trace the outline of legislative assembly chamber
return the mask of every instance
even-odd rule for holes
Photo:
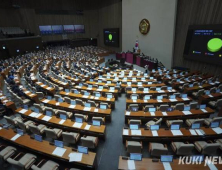
[[[222,170],[222,10],[222,2],[218,0],[91,0],[38,0],[1,0],[0,5],[0,170],[176,170]]]

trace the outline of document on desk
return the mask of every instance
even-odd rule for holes
[[[149,101],[145,100],[144,100],[145,103]]]
[[[13,141],[14,141],[20,137],[22,135],[16,134],[15,136],[10,139]]]
[[[204,134],[198,129],[195,130],[198,135],[203,136]]]
[[[82,124],[82,123],[75,122],[73,125],[73,127],[80,128],[81,128]]]
[[[56,106],[59,106],[61,104],[58,102],[57,101]]]
[[[84,107],[84,109],[82,110],[86,111],[90,111],[91,109],[91,107]]]
[[[76,106],[77,105],[70,105],[69,108],[74,109]]]
[[[18,112],[22,114],[23,114],[28,110],[25,109],[23,109]]]
[[[66,121],[63,119],[61,120],[60,120],[59,124],[62,124]]]
[[[173,135],[174,136],[178,136],[183,135],[181,131],[179,130],[171,130],[171,131]]]
[[[123,135],[129,135],[129,130],[127,129],[123,129]]]
[[[45,88],[48,90],[49,90],[53,89],[50,87]]]
[[[136,135],[141,136],[141,130],[131,130],[131,135]]]
[[[181,98],[185,101],[189,100],[189,98]]]
[[[206,162],[206,163],[210,170],[218,170],[216,166],[209,160],[207,161]]]
[[[35,118],[39,118],[42,114],[40,113],[36,115]]]
[[[44,116],[42,119],[42,120],[47,121],[48,121],[53,117],[48,116]]]
[[[196,130],[190,129],[189,130],[192,136],[193,135],[197,135],[195,131]]]
[[[35,117],[39,114],[38,113],[32,112],[32,113],[28,115],[31,117]]]
[[[162,100],[157,100],[157,102],[162,102]]]
[[[110,98],[107,98],[107,101],[110,101]]]
[[[98,100],[100,98],[98,97],[94,97],[94,99]]]
[[[162,112],[163,115],[166,116],[168,115],[167,112]]]
[[[126,115],[130,115],[130,112],[128,111],[126,111]]]
[[[176,99],[168,99],[172,102],[176,102],[178,100]]]
[[[149,91],[143,91],[143,93],[149,93]]]
[[[151,116],[155,116],[155,112],[150,112]]]
[[[46,99],[42,101],[45,103],[47,103],[51,100]]]
[[[23,93],[27,94],[31,92],[30,91],[26,91]]]
[[[53,152],[52,154],[54,155],[58,155],[56,156],[62,157],[66,150],[66,149],[60,147],[56,147],[56,148]]]
[[[102,91],[104,89],[97,89],[97,91]]]
[[[137,102],[137,100],[133,100],[133,102]]]
[[[134,160],[127,160],[128,169],[131,170],[135,170],[136,168],[135,169],[135,164]]]
[[[88,98],[89,97],[85,95],[81,96],[84,98]]]
[[[158,132],[155,130],[153,130],[151,131],[153,136],[158,136]]]
[[[96,108],[95,107],[94,112],[98,112],[98,109]]]
[[[87,90],[92,90],[92,88],[87,88]]]
[[[83,154],[84,153],[79,153],[75,152],[77,153],[70,153],[69,156],[69,162],[75,162],[73,161],[77,162],[81,162]]]
[[[84,129],[87,130],[89,130],[91,126],[92,125],[86,125]]]
[[[205,113],[208,111],[204,109],[201,109],[201,111],[203,111]]]
[[[158,93],[164,93],[164,90],[159,90]]]
[[[172,170],[172,168],[169,162],[163,162],[164,170]]]
[[[109,90],[109,92],[114,92],[114,90]]]
[[[219,127],[215,128],[212,128],[212,129],[215,133],[220,134],[222,133],[222,129]]]
[[[189,111],[181,111],[185,114],[183,115],[188,115],[193,114]]]

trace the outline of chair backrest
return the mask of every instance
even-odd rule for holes
[[[76,104],[79,105],[84,106],[83,101],[79,99],[76,99]]]
[[[173,95],[177,96],[176,97],[177,99],[180,95],[180,93],[174,93]]]
[[[216,87],[214,87],[210,89],[210,93],[216,93]]]
[[[167,90],[167,86],[163,86],[162,85],[161,90]]]
[[[222,99],[218,99],[216,103],[216,105],[217,107],[221,107],[222,105]]]
[[[71,99],[68,97],[64,97],[65,102],[69,104],[71,104]]]
[[[53,129],[45,128],[44,130],[46,134],[46,135],[48,138],[57,139],[57,137],[55,131]]]
[[[184,109],[184,103],[177,103],[175,107],[175,110],[178,110],[183,111]]]
[[[34,103],[33,106],[38,109],[39,109],[39,112],[43,113],[43,110],[41,106],[39,105],[41,104]]]
[[[40,131],[36,125],[32,124],[29,125],[29,130],[34,134],[41,135]]]
[[[67,112],[63,110],[57,110],[57,114],[60,114],[67,115]]]
[[[131,119],[130,121],[129,119],[129,124],[133,124],[140,125],[141,124],[141,120],[139,120]]]
[[[84,120],[85,116],[83,114],[79,114],[77,113],[73,116],[76,118],[81,118],[84,123],[85,118]]]
[[[161,125],[161,123],[163,119],[161,118],[160,118],[154,123],[157,125]]]
[[[39,99],[40,97],[40,99],[43,98],[44,98],[44,96],[43,92],[36,92],[36,93]]]
[[[214,117],[211,122],[211,123],[214,122],[219,122],[219,124],[222,120],[222,117]]]
[[[53,114],[51,115],[55,115],[55,113],[54,109],[53,109],[49,107],[45,107],[45,109],[44,113],[46,114],[47,111],[49,111]]]
[[[188,82],[187,84],[186,82],[182,87],[182,89],[188,88],[189,86]]]
[[[100,124],[104,124],[104,118],[100,117],[92,117],[92,120],[95,120],[100,121]]]
[[[96,103],[94,101],[90,100],[86,101],[91,104],[91,107],[96,107]]]
[[[131,91],[133,89],[131,87],[127,86],[126,89],[126,91]]]
[[[182,143],[184,144],[179,145],[177,149],[177,154],[180,155],[191,155],[194,148],[194,144],[186,144]]]
[[[215,154],[217,150],[220,146],[220,144],[216,143],[208,143],[204,146],[203,146],[202,150],[202,154],[210,155]]]
[[[166,112],[168,107],[170,106],[166,104],[162,104],[164,105],[160,105],[159,110],[163,112]]]
[[[17,124],[21,130],[22,129],[25,133],[26,131],[26,126],[21,120],[17,120]]]
[[[76,140],[74,135],[72,134],[74,133],[66,132],[62,132],[62,137],[64,142],[71,143],[76,143]]]
[[[150,87],[151,92],[152,91],[156,91],[156,87]]]
[[[95,146],[94,147],[94,143],[93,139],[87,136],[88,137],[81,137],[81,142],[83,147],[84,146],[90,148],[94,148]]]
[[[127,148],[127,152],[132,153],[141,153],[141,145],[137,142],[132,141],[128,142]]]
[[[144,89],[144,87],[138,87],[138,91],[143,91]]]
[[[3,117],[6,119],[7,123],[15,126],[15,122],[11,117],[5,116]]]
[[[129,108],[130,111],[132,111],[132,108],[137,107],[139,110],[139,108],[138,104],[130,104],[128,108]]]
[[[190,103],[190,109],[196,109],[198,104],[198,102],[194,102],[196,101]]]
[[[196,123],[200,123],[200,125],[201,127],[204,122],[204,119],[195,119],[192,123],[192,124]]]

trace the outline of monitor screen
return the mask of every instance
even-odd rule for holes
[[[23,108],[27,110],[28,110],[28,105],[24,105]]]
[[[193,123],[191,127],[191,129],[200,129],[200,123]]]
[[[95,126],[100,126],[101,125],[100,121],[96,120],[92,120],[92,124]]]
[[[174,124],[172,125],[171,126],[171,130],[179,130],[180,129],[180,125],[178,124]]]
[[[60,114],[60,119],[66,120],[67,118],[67,116],[63,114]]]
[[[138,153],[130,153],[130,160],[138,161],[142,161],[142,154]]]
[[[107,84],[111,84],[111,81],[107,81]]]
[[[138,130],[139,129],[139,125],[135,124],[130,124],[130,129],[133,130]]]
[[[217,88],[216,93],[219,93],[220,91],[220,89],[218,89]]]
[[[159,125],[151,125],[150,128],[152,130],[159,130]]]
[[[102,80],[98,80],[98,83],[102,83]]]
[[[137,100],[137,96],[131,96],[132,101],[133,100]]]
[[[75,95],[76,94],[79,94],[79,91],[78,90],[74,90]]]
[[[107,106],[103,104],[100,104],[100,109],[107,109]]]
[[[86,103],[88,102],[84,103],[84,106],[87,107],[91,107],[91,103]]]
[[[151,107],[150,109],[149,107],[149,112],[155,112],[156,110],[156,108]]]
[[[175,99],[176,97],[176,95],[170,95],[170,99]]]
[[[185,106],[184,109],[184,111],[190,111],[191,107],[190,109],[190,106]]]
[[[42,142],[42,136],[35,134],[34,135],[34,139],[37,141]]]
[[[24,135],[24,131],[21,129],[17,128],[17,130],[16,128],[17,134],[22,135],[20,136]]]
[[[76,101],[73,101],[72,99],[71,104],[72,105],[76,105]]]
[[[150,79],[155,79],[152,77],[150,77]]]
[[[110,87],[110,90],[115,90],[115,88],[114,87]]]
[[[189,87],[193,87],[193,84],[189,84]]]
[[[142,82],[139,82],[136,84],[141,85],[142,85]]]
[[[172,112],[173,110],[173,108],[171,107],[169,107],[165,110],[168,112]]]
[[[104,29],[104,44],[107,46],[119,47],[119,28],[112,28],[108,29]]]
[[[143,91],[148,91],[149,89],[148,88],[144,88]]]
[[[92,88],[92,85],[88,85],[88,88]]]
[[[163,96],[157,96],[157,100],[162,100],[163,98]]]
[[[34,108],[34,112],[37,113],[39,113],[39,109],[38,108]]]
[[[219,122],[211,122],[211,123],[210,127],[213,128],[219,127]]]
[[[148,82],[149,85],[153,83],[152,82]]]
[[[52,116],[52,112],[47,110],[46,113],[46,115],[51,117]]]
[[[60,102],[63,102],[63,100],[64,99],[60,98],[59,97],[58,102],[62,103]]]
[[[75,117],[75,121],[79,123],[83,123],[83,119],[78,117]]]
[[[135,92],[136,92],[137,89],[136,88],[132,88],[132,91]]]
[[[69,89],[65,89],[65,92],[68,93],[71,91]]]
[[[182,93],[181,98],[187,98],[187,94],[183,94]]]
[[[149,100],[150,98],[150,96],[146,96],[148,95],[144,96],[144,100]]]
[[[167,87],[167,90],[172,90],[172,87]]]
[[[64,147],[63,142],[58,140],[54,140],[54,143],[56,147],[60,147],[63,148]]]
[[[101,94],[99,93],[95,93],[96,98],[97,97],[101,97]]]
[[[161,162],[173,162],[173,155],[161,155],[161,160],[160,158]]]
[[[138,107],[131,107],[131,111],[136,112],[138,111]]]
[[[107,98],[112,98],[112,96],[113,95],[109,94],[108,93]]]
[[[158,87],[157,86],[156,91],[160,91],[162,89]]]
[[[88,92],[84,92],[84,94],[85,96],[89,96],[91,94]]]
[[[103,86],[99,86],[99,89],[103,89]]]
[[[203,104],[199,106],[199,109],[205,109],[206,108],[206,104]]]
[[[127,85],[131,85],[131,82],[127,82]]]
[[[88,153],[88,147],[80,146],[78,146],[78,149],[77,149],[79,153],[89,154]]]
[[[209,95],[210,93],[210,91],[208,90],[204,92],[206,93],[204,94]]]

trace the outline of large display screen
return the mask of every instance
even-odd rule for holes
[[[62,34],[63,32],[63,26],[61,25],[52,25],[52,30],[53,34]]]
[[[188,30],[185,47],[184,50],[184,57],[187,59],[195,60],[209,63],[213,64],[222,65],[222,25],[203,25],[199,26],[190,26]]]
[[[119,47],[119,28],[113,28],[109,29],[104,29],[104,44],[108,46]]]
[[[66,33],[74,33],[74,25],[63,25],[64,31]]]
[[[48,26],[39,26],[40,32],[42,35],[52,34],[52,29],[51,25],[46,25]]]
[[[74,25],[75,32],[78,33],[84,33],[85,31],[84,25]]]

